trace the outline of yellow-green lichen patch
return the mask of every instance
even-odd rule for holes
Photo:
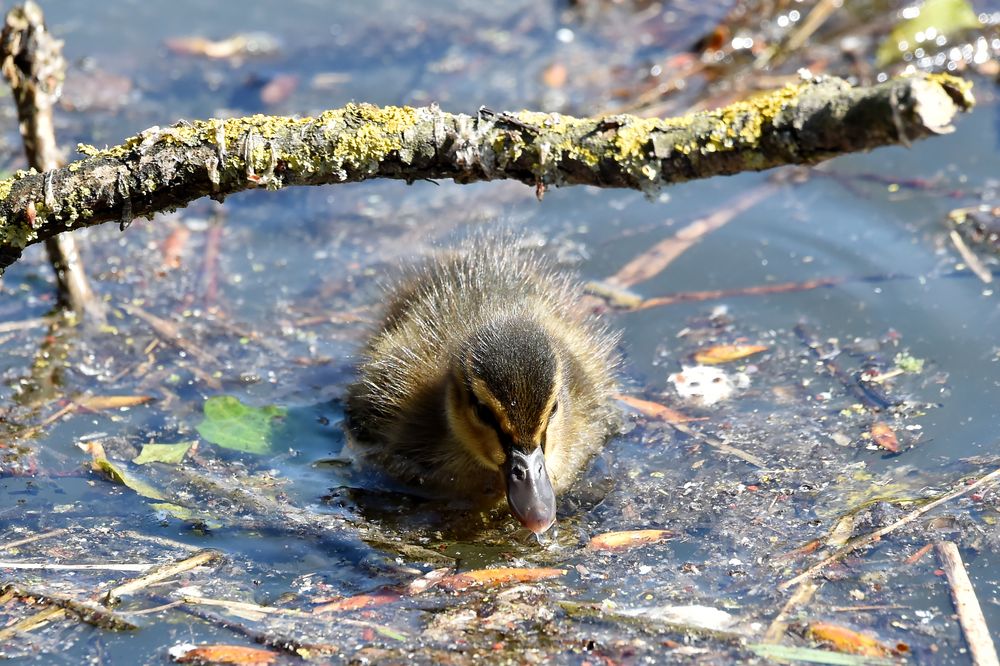
[[[565,117],[559,114],[522,110],[512,115],[518,121],[526,125],[537,127],[540,131],[547,130],[553,130],[560,133],[560,128],[565,126]]]
[[[550,171],[562,160],[571,160],[581,162],[590,167],[595,167],[600,161],[599,140],[589,138],[593,133],[594,123],[593,119],[581,119],[554,113],[546,113],[523,110],[512,115],[517,121],[537,130],[539,136],[532,142],[546,150],[539,150],[539,159],[544,163],[536,166],[536,170]],[[517,141],[503,144],[499,148],[512,153],[511,157],[516,160],[522,153],[522,146]]]
[[[5,200],[10,194],[13,188],[14,183],[17,181],[17,177],[11,177],[1,180],[0,181],[0,201]]]
[[[397,151],[405,147],[404,135],[411,132],[417,126],[418,118],[415,108],[394,106],[380,107],[368,104],[347,105],[339,118],[328,118],[333,122],[328,125],[328,139],[333,142],[333,159],[340,164],[372,170],[393,151]]]
[[[711,124],[707,140],[702,147],[703,152],[756,149],[759,143],[762,131],[765,126],[773,123],[776,117],[791,105],[795,104],[804,87],[812,84],[805,83],[797,85],[788,85],[781,89],[753,97],[707,113],[706,117]]]
[[[90,219],[93,215],[91,204],[94,193],[90,187],[82,186],[68,193],[65,198],[60,204],[59,215],[62,220],[65,227],[72,228],[79,219]]]
[[[0,218],[0,245],[13,248],[23,249],[36,240],[36,235],[35,231],[22,214],[15,213],[11,218]],[[0,195],[5,191],[4,199],[9,195],[14,178],[0,181]]]
[[[313,151],[308,148],[308,144],[297,146],[297,150],[289,152],[282,152],[279,156],[279,160],[287,166],[287,168],[296,173],[302,174],[316,172],[321,157],[313,154]]]
[[[77,152],[83,155],[90,157],[95,157],[101,154],[102,151],[95,146],[88,144],[82,143],[78,143],[76,149]]]
[[[4,216],[0,216],[0,243],[16,247],[24,247],[24,244],[18,244],[15,240],[21,240],[12,238],[11,227],[10,221]],[[16,180],[12,177],[0,180],[0,200],[6,200],[10,193]]]
[[[612,142],[616,152],[616,156],[620,162],[629,161],[645,161],[651,157],[648,153],[648,148],[651,144],[651,133],[656,130],[663,129],[663,123],[660,119],[650,118],[633,118],[619,127]]]
[[[252,116],[226,119],[223,123],[221,137],[225,142],[227,152],[239,150],[247,135],[252,134],[266,140],[284,136],[293,128],[315,123],[315,119],[310,117],[296,118],[281,116],[270,116],[258,114]],[[200,140],[217,145],[220,139],[220,135],[217,121],[210,120],[197,123],[196,127]]]
[[[600,160],[599,154],[584,145],[568,139],[557,146],[558,150],[565,158],[582,162],[590,167],[596,167]]]

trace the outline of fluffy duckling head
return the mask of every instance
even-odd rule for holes
[[[565,387],[562,354],[554,339],[533,316],[511,315],[483,324],[471,334],[451,361],[447,405],[448,424],[457,442],[481,464],[502,474],[506,485],[506,497],[511,512],[523,525],[537,534],[546,531],[556,519],[555,493],[545,454],[557,441],[564,429],[561,424],[569,394]]]

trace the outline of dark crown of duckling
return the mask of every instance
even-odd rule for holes
[[[474,334],[468,343],[463,361],[464,381],[472,399],[481,391],[487,391],[503,420],[503,430],[509,433],[516,443],[536,442],[539,431],[544,435],[544,425],[556,399],[555,391],[559,361],[549,335],[538,323],[527,317],[510,317],[487,324]]]
[[[570,485],[592,454],[604,443],[610,431],[615,339],[579,307],[579,292],[572,283],[532,256],[516,252],[510,238],[474,241],[463,251],[430,260],[391,290],[385,319],[363,352],[358,381],[349,389],[347,403],[351,430],[366,458],[390,474],[433,495],[468,499],[487,506],[506,500],[512,513],[528,528],[540,534],[555,520],[555,496]]]

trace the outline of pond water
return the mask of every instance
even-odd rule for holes
[[[32,324],[53,308],[53,281],[39,246],[3,275],[0,323],[27,322],[0,332],[0,545],[59,529],[58,534],[0,552],[3,562],[163,563],[208,547],[222,553],[219,561],[129,596],[116,610],[140,628],[116,632],[66,618],[2,641],[0,653],[15,663],[169,663],[168,648],[183,643],[253,643],[267,635],[338,648],[319,660],[430,663],[499,659],[577,663],[747,659],[788,596],[776,587],[819,557],[795,552],[852,515],[855,535],[870,532],[967,479],[997,468],[1000,425],[1000,312],[995,287],[975,278],[949,239],[948,213],[956,208],[997,203],[1000,133],[995,82],[976,79],[978,107],[947,136],[830,161],[816,168],[719,178],[671,187],[659,195],[581,187],[549,190],[542,201],[518,183],[380,182],[243,194],[133,223],[123,234],[112,224],[79,234],[95,287],[110,307],[109,327],[98,330]],[[691,222],[732,211],[750,196],[760,197],[636,289],[643,298],[835,278],[829,287],[722,297],[604,315],[622,334],[623,392],[703,418],[682,431],[629,412],[623,427],[563,504],[557,536],[539,546],[509,522],[449,513],[389,490],[354,462],[345,448],[340,398],[351,379],[355,353],[377,316],[378,280],[399,265],[499,222],[585,280],[600,280]],[[421,105],[436,102],[449,111],[528,108],[584,114],[616,109],[615,76],[685,48],[727,14],[728,7],[539,3],[323,3],[152,3],[115,0],[81,10],[78,2],[46,1],[45,13],[71,64],[57,127],[62,144],[114,144],[149,126],[222,115],[313,113],[353,101]],[[1000,631],[1000,500],[995,490],[953,501],[830,569],[814,599],[792,614],[793,625],[824,620],[870,631],[888,645],[905,643],[918,663],[968,663],[948,592],[933,555],[906,563],[923,545],[944,539],[958,542],[993,633]],[[206,401],[220,395],[284,410],[267,455],[227,450],[202,439],[181,465],[130,463],[146,443],[198,442]],[[747,378],[734,397],[709,408],[683,402],[670,380],[702,346],[741,341],[768,346],[764,353],[723,367]],[[489,590],[409,592],[411,582],[447,565],[462,571],[498,566],[561,567],[559,580]],[[138,573],[7,569],[0,562],[0,580],[86,600]],[[743,638],[679,630],[656,620],[654,609],[683,604],[726,610]],[[184,55],[165,45],[177,37],[222,38],[250,33],[267,52],[221,59]],[[588,539],[605,531],[670,529],[672,539],[617,553],[587,548]],[[881,384],[894,408],[877,413],[858,404],[856,375],[867,369],[888,373],[908,360],[911,369]],[[127,474],[159,489],[160,501],[90,470],[94,442]],[[330,600],[371,593],[402,595],[362,610],[301,615]],[[70,399],[81,395],[151,396],[149,403],[120,409],[75,409]],[[5,169],[23,168],[16,119],[10,103],[2,115]],[[178,602],[185,595],[298,610],[271,618],[252,610]],[[891,424],[903,452],[889,456],[865,437],[876,420]],[[603,604],[622,613],[590,618],[566,602]],[[36,611],[8,598],[0,610],[11,623]],[[764,462],[757,466],[705,443],[724,441]],[[807,645],[793,630],[787,643]]]

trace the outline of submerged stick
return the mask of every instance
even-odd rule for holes
[[[49,606],[25,618],[12,625],[0,629],[0,644],[18,634],[30,631],[44,623],[54,621],[63,618],[68,613],[65,609],[55,606]]]
[[[925,505],[907,514],[898,520],[877,530],[857,538],[853,539],[830,555],[800,574],[779,584],[778,589],[783,590],[811,578],[830,564],[841,559],[850,553],[877,540],[883,536],[911,522],[924,514],[945,503],[963,495],[987,483],[1000,478],[1000,467],[973,482],[967,485],[962,485],[952,491]]]
[[[1000,662],[980,605],[956,544],[948,541],[936,542],[936,550],[949,583],[954,606],[975,666],[999,666]]]
[[[0,561],[0,569],[31,570],[70,571],[108,571],[131,572],[140,572],[155,568],[155,564],[106,563],[102,564],[67,564]]]
[[[104,605],[110,605],[115,603],[123,596],[128,595],[158,582],[211,562],[221,557],[221,553],[213,550],[203,550],[185,559],[158,567],[141,577],[120,585],[108,591],[103,600]]]
[[[291,654],[305,658],[316,655],[335,654],[339,651],[339,647],[333,644],[321,643],[311,643],[265,629],[258,630],[244,624],[194,606],[185,601],[178,609],[197,618],[241,635],[259,644],[278,649]]]
[[[184,603],[200,605],[221,607],[235,613],[258,614],[265,616],[272,615],[290,617],[298,617],[304,619],[316,619],[316,612],[307,612],[298,610],[259,605],[254,603],[195,596],[183,596]],[[338,617],[336,623],[372,629],[381,634],[397,640],[405,639],[406,635],[389,627],[372,622],[342,617]]]
[[[941,74],[898,78],[873,86],[854,87],[835,77],[818,77],[718,109],[675,118],[649,119],[621,114],[589,119],[535,112],[495,113],[484,110],[474,117],[444,112],[435,106],[418,108],[354,104],[309,118],[258,116],[179,123],[169,128],[153,127],[106,151],[82,146],[87,158],[46,174],[20,173],[0,183],[0,270],[17,260],[25,247],[69,230],[115,220],[125,227],[133,218],[183,206],[206,195],[219,200],[246,189],[356,182],[381,177],[405,180],[450,179],[460,183],[502,179],[519,180],[543,192],[546,187],[582,184],[637,189],[651,194],[666,184],[793,164],[812,164],[839,155],[950,132],[953,116],[974,106],[969,82]]]
[[[587,285],[587,291],[606,299],[611,306],[626,309],[642,310],[685,303],[710,301],[740,297],[761,296],[808,291],[833,287],[844,284],[859,283],[877,284],[898,281],[923,279],[930,276],[901,273],[885,273],[859,276],[843,276],[812,278],[799,282],[775,283],[723,289],[681,292],[643,299],[631,292],[624,292],[631,300],[620,298],[620,294],[613,290],[602,292],[601,288],[605,283],[591,283]],[[963,269],[935,274],[929,277],[942,278],[962,278],[968,275]],[[884,381],[885,377],[881,377],[870,381]]]
[[[660,241],[631,260],[613,275],[604,280],[615,287],[631,288],[660,274],[674,261],[708,234],[721,228],[738,216],[769,197],[777,191],[777,187],[770,182],[760,187],[728,200],[711,213],[688,224],[672,235]]]
[[[53,322],[52,317],[38,317],[24,320],[4,322],[0,323],[0,334],[9,332],[13,332],[48,326]]]
[[[993,276],[990,270],[986,268],[979,258],[968,246],[956,230],[949,231],[949,237],[958,252],[970,270],[985,284],[990,284],[993,280]]]
[[[46,532],[33,534],[33,535],[5,543],[0,545],[0,551],[14,548],[32,543],[49,538],[60,536],[69,531],[67,528],[59,528]]]
[[[632,397],[623,394],[619,394],[614,397],[649,418],[656,419],[665,423],[672,428],[690,437],[696,441],[706,444],[722,452],[739,458],[750,464],[760,468],[767,468],[765,462],[760,458],[713,436],[698,431],[686,425],[684,421],[701,420],[688,417],[659,403]]]
[[[14,584],[8,584],[0,588],[3,592],[12,591],[20,598],[33,598],[52,607],[56,607],[74,615],[84,622],[100,628],[112,630],[136,630],[138,626],[114,612],[101,607],[82,602],[67,596],[43,591]]]
[[[811,581],[803,581],[786,601],[767,629],[762,642],[772,644],[779,644],[785,635],[788,628],[788,620],[795,608],[804,605],[810,601],[818,589],[817,585]]]

